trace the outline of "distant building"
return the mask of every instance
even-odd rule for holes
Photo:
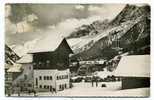
[[[20,65],[16,64],[15,62],[21,58],[6,44],[5,45],[5,92],[6,94],[10,94],[12,90],[12,83],[13,81],[16,77],[17,76],[20,74],[21,69]],[[14,68],[17,68],[19,70],[14,70]],[[12,70],[17,71],[15,72],[11,72],[11,71]],[[10,70],[10,72],[8,71],[9,70]]]
[[[34,48],[34,49],[29,52],[31,54],[33,54],[33,60],[34,78],[34,89],[40,91],[53,91],[62,90],[66,88],[69,88],[70,83],[70,79],[69,62],[69,54],[73,53],[73,52],[69,46],[65,38],[52,37],[48,37],[48,38],[42,41],[39,41]],[[44,42],[45,40],[48,44],[46,44]]]
[[[14,87],[19,87],[21,91],[28,91],[33,89],[33,64],[32,66],[33,59],[31,54],[28,54],[24,56],[15,63],[21,64],[22,70],[21,74],[15,79],[13,83],[14,85]]]
[[[79,75],[86,76],[87,75],[91,75],[93,72],[98,71],[104,70],[102,69],[105,67],[104,64],[105,60],[101,59],[102,60],[98,60],[84,61],[80,61],[79,63],[80,67],[78,68],[77,73]]]
[[[9,95],[13,92],[13,87],[14,89],[13,84],[17,77],[21,75],[22,71],[22,68],[20,64],[12,64],[14,65],[10,65],[9,68],[5,73],[5,89],[6,89],[5,93]]]
[[[89,65],[94,64],[98,64],[103,65],[106,60],[94,60],[92,61],[80,61],[79,64],[88,64],[86,65],[91,64]]]
[[[122,78],[122,89],[140,88],[145,87],[150,87],[150,55],[132,55],[128,56],[123,56],[120,61],[118,65],[116,70],[115,71],[115,76],[118,76]]]

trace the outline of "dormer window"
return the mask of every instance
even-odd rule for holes
[[[39,65],[43,63],[39,62]]]
[[[34,61],[33,66],[36,67],[36,63]]]
[[[39,67],[41,67],[42,63],[43,62],[39,62]]]
[[[45,62],[48,64],[51,62],[48,60]]]
[[[46,62],[46,66],[49,67],[50,63],[50,60],[47,60]]]

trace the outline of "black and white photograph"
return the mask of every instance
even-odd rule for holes
[[[151,5],[144,3],[101,3],[95,4],[91,3],[83,4],[78,3],[66,4],[55,4],[49,3],[45,4],[37,3],[5,3],[5,48],[4,52],[5,59],[4,76],[5,82],[4,91],[6,97],[73,97],[150,97],[150,51],[151,45],[150,41],[151,35],[150,36],[151,24]]]

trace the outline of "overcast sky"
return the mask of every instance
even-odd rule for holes
[[[10,6],[6,6],[6,11],[5,15],[6,19],[5,24],[5,32],[6,37],[5,39],[7,44],[11,46],[18,46],[21,48],[25,46],[28,46],[35,43],[38,40],[43,37],[47,37],[53,34],[62,34],[63,36],[67,36],[76,28],[84,24],[89,24],[96,20],[112,19],[124,8],[125,4],[94,4],[96,5],[88,4],[89,5],[85,4],[80,5],[78,4],[53,4],[35,4],[31,6],[34,13],[34,15],[33,16],[29,16],[29,20],[38,19],[42,28],[39,28],[34,31],[33,28],[34,27],[30,25],[25,21],[21,21],[23,22],[18,23],[18,29],[15,24],[11,22],[7,16],[11,15],[11,8]],[[21,29],[24,27],[24,30]]]

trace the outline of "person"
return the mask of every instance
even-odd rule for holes
[[[36,94],[36,90],[33,91],[34,93],[35,98],[37,95]]]
[[[50,91],[53,95],[53,89],[54,88],[50,87]]]
[[[57,93],[56,92],[56,89],[54,88],[53,87],[53,92]]]
[[[94,84],[94,77],[93,75],[91,82],[92,80],[92,88]]]
[[[11,93],[9,89],[8,94],[8,96],[11,96]]]
[[[93,78],[92,80],[92,88],[93,86]]]
[[[29,89],[28,92],[29,96],[31,92]]]
[[[20,91],[18,91],[18,96],[20,96]]]
[[[97,78],[95,78],[96,86],[97,88],[98,86],[98,82]]]

